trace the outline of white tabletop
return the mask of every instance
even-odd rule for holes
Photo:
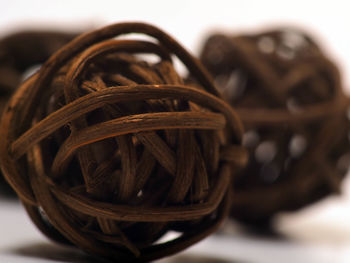
[[[235,223],[225,223],[225,232],[212,236],[189,249],[175,256],[159,261],[160,263],[197,262],[225,263],[230,262],[271,263],[346,263],[350,262],[350,204],[350,179],[344,183],[345,193],[341,196],[332,196],[314,205],[295,213],[287,214],[281,214],[276,221],[276,228],[283,234],[278,237],[253,235],[246,232]],[[60,246],[47,240],[33,225],[20,204],[14,200],[0,199],[0,262],[9,263],[25,263],[44,262],[49,263],[60,262],[64,263],[71,262],[93,262],[88,256],[74,249]]]

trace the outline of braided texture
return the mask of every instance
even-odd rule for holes
[[[71,34],[53,31],[22,31],[17,33],[5,36],[0,41],[0,116],[5,105],[14,91],[20,84],[26,71],[32,67],[42,63],[52,54],[65,44],[74,38],[77,34]],[[2,175],[0,173],[0,193],[9,193],[9,188],[3,179]]]
[[[204,238],[216,229],[229,210],[231,177],[235,169],[244,163],[245,152],[240,145],[242,130],[241,124],[232,108],[221,99],[202,65],[171,37],[155,27],[140,23],[124,23],[113,25],[79,36],[51,57],[35,75],[22,84],[6,110],[0,127],[0,148],[3,173],[20,197],[33,221],[46,235],[57,241],[70,242],[91,254],[123,262],[146,261],[175,253]],[[172,61],[174,55],[182,62],[201,85],[200,89],[184,85],[182,79],[175,70]],[[179,233],[178,237],[167,242],[154,244],[158,239],[171,230]],[[147,40],[120,38],[120,34],[137,33],[149,36]]]
[[[232,208],[232,217],[256,225],[269,225],[271,217],[279,211],[298,209],[331,193],[339,192],[342,179],[346,173],[350,159],[348,134],[349,130],[349,121],[346,115],[348,100],[343,93],[338,69],[323,53],[316,43],[308,35],[293,29],[276,30],[249,35],[241,35],[230,37],[218,34],[210,37],[205,44],[200,59],[213,75],[218,86],[223,95],[236,110],[244,125],[246,131],[243,142],[250,154],[248,166],[234,181],[235,196]]]

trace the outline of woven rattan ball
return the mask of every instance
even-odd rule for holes
[[[330,194],[339,192],[341,182],[347,170],[350,157],[349,152],[349,121],[346,115],[348,101],[343,94],[339,72],[336,66],[329,60],[311,37],[297,29],[288,28],[262,32],[257,34],[230,36],[220,34],[212,35],[205,44],[200,59],[213,75],[218,87],[232,106],[237,110],[245,129],[243,144],[248,148],[250,155],[248,165],[234,182],[235,195],[232,208],[232,216],[244,222],[259,226],[270,226],[272,216],[280,211],[293,211],[318,200]]]
[[[77,34],[54,31],[43,31],[27,30],[7,35],[0,39],[0,116],[5,105],[14,91],[19,85],[25,76],[28,70],[30,71],[32,67],[36,66],[44,62],[52,54],[62,46],[74,38]],[[10,193],[9,188],[0,173],[0,193]]]
[[[91,254],[122,262],[135,261],[146,261],[172,254],[189,246],[213,232],[229,211],[230,197],[230,182],[233,171],[245,161],[245,151],[240,145],[242,133],[241,124],[232,108],[220,98],[203,66],[170,36],[155,27],[140,23],[122,23],[109,26],[80,36],[55,53],[41,68],[39,72],[22,84],[6,110],[1,126],[1,155],[3,172],[22,200],[31,218],[44,233],[54,240],[70,242]],[[177,57],[202,86],[198,88],[184,85],[172,62]],[[158,240],[171,231],[175,232],[177,237],[166,241]],[[120,36],[129,33],[142,34],[142,38],[125,38]]]

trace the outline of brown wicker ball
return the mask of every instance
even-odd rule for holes
[[[37,66],[46,60],[56,51],[62,46],[74,38],[77,35],[73,33],[66,33],[58,31],[43,31],[27,30],[7,35],[0,39],[0,116],[5,105],[14,91],[19,85],[25,76],[22,76],[32,67]],[[3,177],[0,172],[0,194],[5,194],[10,193],[9,187],[5,182]]]
[[[12,99],[3,116],[0,131],[0,150],[3,173],[20,197],[33,221],[46,235],[54,240],[73,244],[91,254],[120,262],[148,261],[175,253],[204,238],[216,229],[230,210],[230,182],[232,174],[245,160],[245,150],[240,146],[242,127],[233,109],[221,99],[204,67],[171,37],[156,27],[140,23],[122,23],[112,25],[80,36],[55,53],[41,68],[39,72],[23,83]],[[201,85],[201,89],[184,85],[182,79],[175,70],[172,62],[174,55],[182,62]],[[119,36],[130,33],[138,33],[148,36],[146,40],[123,38]],[[174,230],[178,237],[165,242],[159,239]]]
[[[270,30],[256,34],[231,36],[219,34],[212,35],[205,44],[201,54],[201,61],[213,75],[218,86],[224,96],[236,110],[243,123],[245,130],[243,142],[250,152],[248,165],[236,178],[234,185],[235,196],[231,212],[232,217],[255,226],[269,227],[273,216],[280,211],[291,211],[301,208],[330,194],[339,192],[341,182],[347,171],[350,158],[349,151],[349,121],[347,115],[348,100],[343,94],[339,71],[335,65],[329,60],[311,37],[296,28]]]

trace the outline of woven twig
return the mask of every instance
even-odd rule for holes
[[[20,32],[8,35],[4,37],[0,40],[0,117],[4,107],[10,96],[19,85],[25,76],[23,76],[31,67],[39,65],[45,61],[56,51],[62,46],[74,38],[77,34],[52,31],[20,31]],[[0,173],[0,192],[4,193],[8,192],[8,188],[3,179],[2,175]]]
[[[171,37],[155,27],[140,23],[123,23],[113,25],[80,36],[53,55],[41,68],[39,72],[25,82],[14,95],[3,117],[0,130],[2,168],[7,179],[20,197],[33,221],[50,238],[63,242],[67,240],[91,254],[121,261],[146,261],[175,253],[204,238],[216,229],[229,210],[231,174],[245,162],[245,151],[240,145],[242,133],[241,124],[232,108],[222,100],[203,66]],[[178,57],[200,84],[201,88],[186,86],[173,67],[172,56]],[[129,33],[139,33],[152,37],[153,41],[122,39],[118,36]],[[168,231],[179,232],[179,237],[164,243],[154,243]],[[144,54],[152,55],[155,63],[145,62]]]
[[[341,181],[345,174],[350,160],[348,135],[349,121],[346,116],[348,100],[343,93],[338,69],[322,52],[315,42],[308,35],[293,29],[286,30],[276,30],[249,35],[239,35],[231,37],[218,34],[209,38],[204,47],[201,57],[202,62],[214,76],[218,86],[229,103],[235,107],[245,127],[244,145],[249,149],[250,155],[248,167],[235,180],[234,186],[236,194],[233,201],[232,216],[243,221],[264,226],[276,212],[298,209],[331,193],[339,193]]]

